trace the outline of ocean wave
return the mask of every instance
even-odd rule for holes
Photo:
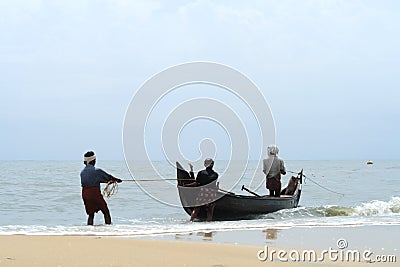
[[[203,232],[248,230],[281,229],[287,229],[295,227],[350,227],[380,225],[400,225],[400,197],[393,197],[388,201],[371,201],[352,207],[329,206],[315,207],[301,207],[293,209],[283,210],[273,213],[265,215],[253,220],[188,223],[188,219],[166,217],[142,218],[116,218],[117,223],[113,225],[98,225],[94,226],[78,225],[8,225],[0,226],[0,235],[74,235],[97,236],[110,236],[133,237],[167,235],[177,235]]]
[[[388,201],[384,201],[376,200],[365,203],[363,203],[359,206],[351,207],[334,206],[330,205],[321,207],[300,207],[296,209],[288,210],[282,210],[275,213],[280,215],[283,220],[285,216],[292,217],[303,217],[307,216],[312,217],[323,217],[356,216],[368,217],[381,216],[400,215],[400,197],[393,197]]]
[[[356,215],[365,216],[386,215],[395,214],[399,214],[400,212],[400,197],[392,197],[391,201],[386,202],[382,201],[374,201],[363,204],[362,205],[355,208],[355,213]]]
[[[115,225],[109,226],[105,225],[89,226],[48,226],[36,225],[26,226],[16,225],[0,226],[0,235],[27,235],[66,236],[99,236],[122,237],[127,237],[170,236],[190,235],[194,233],[226,232],[231,231],[262,230],[268,229],[285,230],[300,227],[312,228],[329,227],[347,227],[370,226],[399,226],[400,222],[396,221],[361,221],[357,220],[343,221],[323,221],[317,220],[282,222],[267,222],[264,220],[248,220],[246,221],[230,221],[226,222],[196,223],[172,224],[160,226],[161,225],[149,225],[145,226],[131,225]]]

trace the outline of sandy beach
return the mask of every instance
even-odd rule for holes
[[[191,242],[156,240],[147,240],[124,238],[84,236],[35,236],[11,235],[9,236],[0,236],[0,266],[129,266],[208,266],[212,267],[223,266],[322,266],[364,266],[365,262],[354,263],[342,262],[300,262],[262,261],[258,259],[257,254],[261,247],[253,246],[199,242]],[[370,266],[396,266],[396,263],[375,263]]]
[[[259,248],[249,246],[224,245],[189,242],[144,240],[121,238],[84,237],[72,236],[0,236],[0,266],[253,266],[260,265],[256,253]]]

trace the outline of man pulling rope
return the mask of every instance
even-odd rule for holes
[[[101,194],[100,189],[100,183],[116,182],[119,183],[123,180],[114,177],[101,169],[94,167],[96,163],[96,156],[93,151],[89,151],[84,154],[84,161],[85,167],[80,173],[82,189],[82,197],[85,207],[86,213],[88,214],[88,218],[87,225],[93,225],[94,218],[94,214],[101,210],[104,215],[105,224],[111,224],[111,216],[106,202]]]

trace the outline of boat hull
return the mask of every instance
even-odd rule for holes
[[[301,193],[300,187],[293,196],[269,197],[270,196],[255,197],[251,196],[235,195],[218,191],[218,200],[216,201],[213,216],[213,220],[232,220],[253,219],[269,213],[284,209],[296,208],[298,205]],[[195,207],[188,207],[186,203],[194,203],[190,201],[191,197],[186,196],[185,190],[179,186],[178,189],[179,194],[182,205],[187,214],[191,214],[194,208]],[[196,218],[200,220],[206,220],[206,211],[203,206]]]
[[[302,171],[297,178],[295,189],[292,195],[282,195],[279,197],[261,196],[253,196],[239,195],[222,190],[218,190],[213,216],[213,220],[232,220],[253,219],[269,213],[275,212],[279,210],[299,207],[298,206],[301,194],[302,182]],[[184,185],[195,181],[189,179],[194,176],[188,174],[179,163],[177,163],[177,168],[178,190],[181,203],[186,213],[190,215],[194,209],[193,205],[197,196],[194,190],[190,190]],[[206,212],[205,207],[201,207],[196,219],[202,220],[206,220]]]

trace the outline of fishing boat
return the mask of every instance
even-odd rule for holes
[[[269,213],[284,209],[297,208],[300,199],[302,186],[303,172],[301,171],[296,176],[292,176],[288,187],[284,188],[280,197],[261,196],[251,191],[244,186],[242,188],[253,195],[240,195],[220,189],[217,192],[217,198],[212,220],[222,221],[227,220],[232,220],[253,219]],[[193,191],[184,186],[195,181],[193,177],[177,162],[176,165],[177,169],[178,191],[181,203],[183,208],[188,215],[190,215],[194,209],[193,204],[196,196],[193,196]],[[196,218],[200,220],[206,220],[206,210],[202,207]]]

